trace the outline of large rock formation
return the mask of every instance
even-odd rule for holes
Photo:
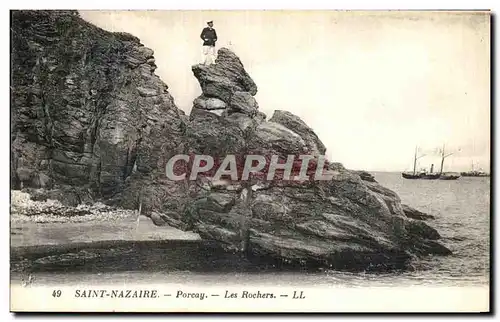
[[[73,11],[12,11],[12,70],[11,183],[14,188],[30,187],[63,190],[61,195],[77,202],[99,198],[114,198],[126,188],[129,178],[136,172],[143,177],[151,175],[164,166],[164,160],[175,154],[180,144],[184,126],[184,113],[176,107],[167,87],[154,73],[156,67],[152,49],[144,47],[136,37],[127,34],[107,32],[86,22]]]
[[[198,232],[202,238],[218,240],[231,250],[244,252],[249,257],[259,261],[284,260],[294,265],[321,266],[340,268],[364,268],[383,269],[404,267],[413,254],[449,254],[449,250],[435,241],[440,235],[425,223],[407,218],[405,210],[413,214],[409,207],[403,207],[397,194],[381,186],[368,173],[349,171],[339,164],[333,163],[328,166],[335,172],[334,180],[298,183],[287,181],[240,183],[237,190],[233,184],[206,188],[198,194],[190,209],[191,229]],[[193,71],[200,83],[203,94],[195,100],[187,137],[198,144],[188,144],[197,152],[202,152],[216,157],[224,154],[245,151],[259,152],[265,155],[285,155],[303,153],[315,155],[325,154],[325,147],[312,129],[296,116],[288,112],[279,110],[267,121],[258,116],[258,104],[251,97],[258,91],[233,52],[221,48],[215,66],[193,65]],[[200,97],[207,101],[217,99],[222,113],[214,114],[210,104],[199,105]],[[226,69],[239,72],[241,77],[221,77]],[[234,96],[246,96],[246,100],[239,100],[238,109],[233,107]],[[241,84],[253,84],[246,87]]]
[[[325,153],[325,146],[310,127],[298,117],[278,109],[267,122],[254,97],[258,88],[235,53],[221,47],[214,66],[196,65],[191,68],[201,87],[202,95],[195,99],[189,119],[177,108],[165,85],[154,73],[153,51],[144,47],[134,36],[105,32],[85,22],[72,12],[38,12],[22,11],[13,13],[12,174],[14,187],[45,188],[57,198],[67,200],[67,190],[77,194],[75,202],[95,199],[129,208],[139,208],[158,225],[168,224],[177,228],[197,232],[202,238],[216,241],[228,251],[241,253],[257,264],[267,264],[348,269],[403,269],[414,255],[449,254],[449,250],[437,242],[439,233],[422,221],[408,218],[405,212],[414,214],[416,210],[403,207],[397,194],[379,184],[369,174],[347,170],[339,163],[326,164],[335,175],[328,181],[270,181],[258,179],[238,182],[213,182],[210,177],[201,177],[194,181],[170,181],[165,176],[165,163],[173,154],[207,154],[220,159],[229,154],[287,155],[310,154],[316,157]]]

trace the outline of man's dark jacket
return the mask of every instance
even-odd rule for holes
[[[205,27],[202,32],[200,36],[204,41],[203,46],[215,46],[215,42],[217,41],[217,35],[215,29],[207,27]]]

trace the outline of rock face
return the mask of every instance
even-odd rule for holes
[[[355,173],[359,175],[362,180],[370,182],[376,182],[375,177],[371,174],[365,171],[354,171]]]
[[[201,64],[193,66],[192,70],[194,74],[199,81],[204,95],[208,97],[213,97],[218,98],[225,102],[231,101],[232,96],[237,92],[246,92],[253,96],[257,93],[257,86],[247,73],[238,57],[232,52],[225,48],[220,48],[217,54],[216,64],[207,66]]]
[[[324,155],[326,151],[325,146],[311,128],[305,124],[305,122],[298,117],[289,112],[280,110],[276,110],[273,115],[269,121],[275,122],[282,125],[298,134],[304,141],[307,146],[308,154],[317,155]]]
[[[12,186],[16,188],[29,187],[59,189],[69,199],[76,199],[81,202],[99,198],[116,198],[135,199],[129,195],[120,196],[126,189],[132,176],[137,172],[142,179],[163,168],[165,160],[175,153],[180,144],[184,126],[184,113],[176,107],[167,87],[154,73],[155,67],[152,49],[144,47],[136,37],[127,34],[107,32],[86,22],[73,11],[12,11],[12,79],[11,176]]]
[[[240,252],[257,262],[273,262],[279,265],[285,261],[288,265],[344,269],[389,269],[404,268],[413,255],[450,254],[450,250],[435,241],[440,238],[438,232],[423,222],[411,219],[406,214],[410,208],[402,205],[397,194],[377,183],[373,176],[363,171],[349,171],[340,164],[332,162],[328,167],[335,172],[333,180],[300,183],[280,181],[272,182],[254,181],[228,185],[208,186],[198,192],[189,208],[189,228],[199,233],[202,238],[219,241],[229,251]],[[212,114],[209,108],[204,108],[195,100],[186,135],[191,151],[202,152],[215,158],[226,154],[250,151],[268,155],[310,154],[315,156],[324,154],[326,149],[313,130],[298,117],[286,111],[277,110],[267,122],[258,116],[258,105],[253,96],[256,92],[256,87],[239,59],[226,49],[221,48],[215,65],[209,66],[197,65],[192,68],[194,75],[199,81],[205,100],[216,99],[222,101],[218,106],[224,106],[224,113],[217,115]],[[230,77],[225,75],[224,70],[231,71]],[[186,216],[179,221],[186,222]]]
[[[413,219],[420,220],[434,219],[436,218],[432,215],[427,214],[420,211],[407,205],[403,205],[403,210],[406,216]]]
[[[216,182],[207,177],[191,181],[170,181],[164,174],[165,163],[173,154],[206,154],[218,159],[230,154],[242,155],[253,154],[284,156],[298,154],[323,155],[325,147],[314,131],[295,115],[278,109],[267,122],[254,97],[258,89],[236,54],[225,48],[219,49],[215,66],[196,65],[191,68],[200,85],[203,94],[195,99],[189,119],[177,108],[165,85],[154,73],[153,53],[132,36],[105,32],[85,22],[72,12],[18,12],[13,13],[13,85],[12,170],[15,187],[41,187],[58,191],[69,189],[78,195],[87,190],[95,198],[129,208],[139,209],[156,223],[196,232],[204,239],[215,241],[227,251],[241,253],[256,264],[288,265],[294,267],[328,267],[338,269],[371,270],[404,269],[414,255],[451,254],[449,250],[438,242],[439,233],[422,221],[411,219],[396,193],[382,186],[366,173],[347,170],[341,164],[328,162],[327,166],[333,173],[333,180],[300,182],[256,179],[237,182]]]

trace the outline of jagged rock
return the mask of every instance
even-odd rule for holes
[[[441,238],[440,234],[433,228],[427,225],[423,222],[418,220],[409,220],[411,221],[406,221],[405,226],[406,224],[406,229],[411,233],[415,235],[421,236],[421,237],[432,240],[436,240]]]
[[[197,64],[192,67],[192,71],[200,83],[204,95],[208,97],[216,97],[227,103],[230,102],[232,95],[236,92],[247,92],[254,96],[257,92],[257,86],[247,73],[239,58],[231,51],[225,48],[220,48],[217,54],[216,63],[212,65]]]
[[[265,121],[267,117],[266,114],[260,111],[259,110],[255,116],[255,118],[258,122],[262,122]]]
[[[289,112],[280,110],[276,110],[272,116],[269,121],[278,123],[282,125],[296,133],[304,140],[308,148],[309,152],[308,154],[319,155],[325,155],[326,149],[324,145],[318,137],[310,127],[306,125],[304,121],[297,116]]]
[[[291,154],[303,154],[306,150],[306,145],[303,139],[299,135],[280,124],[273,122],[263,122],[256,127],[255,130],[250,137],[248,144],[250,149],[258,151],[274,151],[278,153],[286,155]]]
[[[241,131],[245,132],[248,129],[253,129],[256,125],[257,127],[258,121],[257,120],[245,114],[241,113],[232,113],[229,115],[224,115],[224,119],[229,122],[233,126],[234,126],[238,127]]]
[[[164,83],[150,71],[154,52],[141,44],[137,38],[127,34],[107,32],[90,24],[71,11],[23,11],[12,12],[12,98],[11,102],[12,118],[11,136],[12,184],[14,188],[29,187],[56,188],[66,192],[65,186],[73,187],[83,193],[90,189],[97,197],[129,199],[129,195],[122,195],[134,167],[141,173],[164,172],[165,158],[169,158],[180,144],[184,129],[183,112],[178,110]]]
[[[424,213],[420,211],[405,204],[403,204],[402,207],[405,214],[408,218],[417,219],[415,220],[420,220],[435,219],[435,216],[427,214]]]
[[[218,109],[213,109],[211,110],[207,110],[208,112],[218,116],[223,116],[225,111],[226,110]]]
[[[151,219],[153,223],[157,226],[162,226],[166,225],[166,223],[162,215],[156,212],[152,212],[149,218]]]
[[[202,95],[195,99],[193,103],[195,109],[196,108],[208,110],[221,110],[226,109],[227,105],[227,103],[217,98],[210,97],[206,97]]]
[[[219,244],[225,250],[242,253],[256,265],[287,263],[295,267],[324,267],[355,270],[384,270],[405,268],[414,256],[452,253],[438,241],[439,233],[424,222],[410,219],[417,211],[402,204],[396,193],[382,186],[364,173],[347,170],[340,163],[328,162],[326,166],[333,173],[330,181],[267,181],[258,177],[247,181],[217,183],[202,177],[195,181],[172,181],[165,177],[165,165],[172,155],[194,153],[222,157],[231,154],[291,155],[309,153],[316,156],[325,152],[325,148],[313,130],[298,117],[286,111],[276,111],[270,121],[260,112],[254,97],[257,87],[234,52],[224,48],[219,49],[215,66],[196,65],[191,68],[200,85],[203,95],[195,99],[189,118],[177,109],[166,85],[154,73],[153,51],[140,44],[139,40],[131,35],[104,31],[84,21],[73,12],[47,11],[15,11],[12,15],[12,128],[11,171],[14,188],[45,187],[58,199],[71,191],[75,204],[84,200],[100,200],[127,208],[138,209],[155,223],[192,231]]]
[[[248,257],[257,260],[282,260],[300,265],[306,262],[308,266],[323,266],[342,269],[387,269],[404,268],[413,255],[449,254],[449,249],[434,241],[440,237],[436,230],[425,224],[407,219],[398,195],[377,183],[373,176],[363,171],[350,171],[338,163],[329,163],[328,168],[334,173],[333,180],[324,182],[252,182],[251,186],[237,191],[240,195],[230,210],[217,209],[205,198],[198,199],[190,209],[191,227],[203,237],[220,241],[226,249],[243,251]],[[227,136],[227,127],[234,127],[244,131],[237,148],[241,151],[258,151],[266,155],[282,155],[309,153],[315,155],[323,155],[327,149],[311,128],[298,117],[286,111],[276,111],[269,121],[265,122],[265,115],[258,114],[257,105],[250,93],[241,93],[228,85],[227,79],[220,77],[220,69],[203,68],[202,73],[195,68],[195,75],[199,80],[204,95],[213,95],[228,102],[228,108],[220,118],[204,117],[204,121],[213,124],[227,124],[227,126],[211,126],[215,133],[197,137],[204,144],[214,146],[232,136]],[[191,113],[192,122],[199,119],[199,112]],[[235,109],[234,97],[241,101],[241,107]],[[205,126],[197,126],[201,134],[204,130]],[[205,86],[208,79],[212,87]],[[249,77],[245,71],[241,77]],[[225,191],[220,187],[218,193]]]
[[[156,89],[152,89],[148,88],[138,87],[137,89],[140,95],[141,96],[145,97],[149,97],[158,95],[158,93]]]
[[[133,67],[137,67],[142,64],[151,62],[150,59],[152,59],[154,54],[153,50],[149,48],[142,46],[135,46],[131,51],[127,52],[125,56],[126,58],[126,62],[130,64]],[[153,61],[154,63],[154,58]]]
[[[390,200],[394,200],[399,202],[400,200],[399,196],[393,191],[379,184],[375,181],[370,181],[364,180],[360,175],[360,178],[369,189],[385,197]],[[357,175],[357,171],[352,174]],[[401,205],[399,210],[403,210]]]
[[[423,240],[425,241],[420,241],[419,252],[417,252],[421,255],[441,255],[445,256],[448,255],[452,255],[452,252],[447,248],[443,245],[433,240]]]
[[[246,92],[242,92],[236,91],[231,97],[229,104],[229,112],[237,112],[249,115],[249,116],[253,116],[257,113],[258,105],[254,97],[250,93]]]
[[[361,170],[359,171],[353,171],[358,174],[362,180],[370,182],[376,182],[376,181],[373,175],[365,171]]]
[[[192,109],[190,116],[190,121],[185,131],[186,144],[191,152],[207,155],[214,157],[222,156],[223,158],[227,154],[233,154],[243,150],[245,144],[242,130],[232,124],[224,118],[205,110],[197,109]]]

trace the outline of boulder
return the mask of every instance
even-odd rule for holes
[[[249,139],[248,145],[251,150],[258,151],[264,151],[275,152],[281,155],[296,154],[300,154],[306,152],[306,144],[302,138],[299,135],[278,123],[268,121],[270,122],[263,122],[256,127]]]
[[[257,92],[257,86],[245,70],[243,65],[235,53],[226,48],[222,48],[218,50],[215,64],[209,65],[200,64],[192,66],[193,73],[200,83],[204,95],[208,97],[216,97],[227,103],[228,103],[235,92],[247,92],[254,96]]]
[[[227,103],[217,98],[211,97],[207,97],[203,95],[200,95],[199,97],[195,99],[193,103],[193,107],[195,108],[207,110],[222,110],[226,109],[227,105]]]
[[[405,204],[403,204],[402,207],[405,215],[409,218],[418,220],[422,220],[435,219],[435,216],[428,214],[422,212]]]
[[[189,152],[207,155],[214,157],[224,157],[228,154],[234,154],[242,151],[245,145],[243,130],[236,126],[232,122],[221,116],[216,115],[208,111],[197,109],[193,109],[190,115],[190,121],[187,125],[184,138]]]
[[[449,250],[437,241],[440,237],[436,230],[424,223],[408,219],[399,197],[396,193],[378,184],[372,175],[364,171],[353,171],[345,169],[340,163],[331,162],[326,165],[333,174],[333,180],[316,182],[264,181],[262,177],[250,182],[240,182],[241,189],[230,190],[220,185],[216,190],[212,184],[203,192],[209,194],[226,195],[233,201],[225,208],[214,206],[209,197],[198,198],[189,209],[190,227],[203,238],[219,241],[226,250],[243,252],[249,258],[256,262],[283,263],[294,266],[327,267],[338,269],[388,270],[405,268],[414,255],[449,254]],[[212,146],[204,152],[218,154],[223,150],[216,142],[221,143],[238,136],[238,145],[230,144],[232,151],[284,156],[308,153],[316,157],[325,153],[325,146],[311,128],[297,116],[287,111],[277,110],[268,122],[258,110],[258,105],[249,89],[234,79],[251,80],[234,54],[223,48],[221,58],[226,64],[204,67],[192,67],[199,81],[203,95],[216,97],[229,105],[220,117],[205,115],[195,110],[191,113],[190,136],[196,136],[199,147]],[[229,134],[229,128],[241,130],[243,135]],[[227,75],[222,72],[221,68],[229,68]]]
[[[229,104],[229,113],[236,112],[246,114],[250,116],[255,116],[258,109],[258,105],[254,97],[250,93],[246,92],[242,92],[236,91],[231,97]]]
[[[326,151],[325,146],[311,128],[302,120],[297,116],[289,112],[281,110],[276,110],[272,116],[269,121],[277,123],[282,125],[292,131],[298,134],[305,142],[308,148],[309,154],[318,155],[324,155]]]
[[[361,170],[357,171],[353,171],[358,174],[362,180],[370,182],[376,182],[375,177],[371,174],[365,171]]]
[[[228,115],[223,115],[225,120],[230,123],[231,123],[231,126],[235,126],[239,128],[241,131],[245,132],[248,130],[253,130],[258,124],[258,120],[249,116],[246,114],[235,112],[237,113],[232,113]]]

